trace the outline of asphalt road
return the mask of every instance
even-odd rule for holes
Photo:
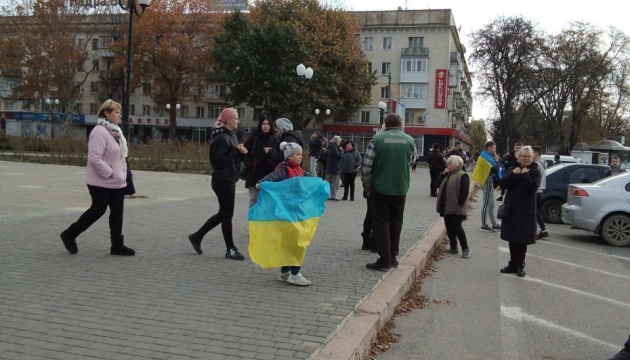
[[[399,316],[394,331],[402,335],[399,342],[393,345],[390,350],[378,356],[378,360],[421,359],[548,359],[568,359],[575,360],[608,359],[620,349],[630,333],[630,248],[618,248],[609,246],[592,233],[571,229],[565,225],[548,225],[549,238],[529,247],[526,262],[526,278],[518,278],[513,274],[500,274],[499,269],[507,264],[509,253],[506,242],[500,239],[498,233],[492,234],[480,231],[480,204],[475,201],[470,218],[464,223],[471,249],[471,256],[467,259],[448,254],[437,263],[438,270],[422,283],[421,294],[431,299],[430,307]]]

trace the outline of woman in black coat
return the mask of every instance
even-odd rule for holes
[[[252,135],[245,141],[244,146],[248,151],[248,155],[245,156],[243,160],[244,165],[249,168],[249,173],[245,180],[245,187],[249,189],[249,207],[251,207],[257,202],[258,192],[255,187],[258,181],[270,173],[274,171],[275,167],[272,150],[277,148],[278,140],[274,133],[274,125],[272,120],[266,115],[262,114],[259,118],[258,128],[252,131]]]
[[[520,278],[526,275],[524,269],[527,246],[535,243],[536,233],[536,192],[541,181],[541,173],[537,165],[533,160],[533,152],[530,146],[524,146],[517,153],[517,161],[506,173],[500,181],[501,188],[507,191],[505,202],[509,204],[509,216],[503,219],[501,225],[501,239],[509,241],[510,259],[508,265],[500,270],[501,273],[516,273]]]

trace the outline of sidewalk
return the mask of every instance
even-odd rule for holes
[[[134,258],[110,257],[107,218],[103,218],[78,238],[79,254],[69,255],[57,235],[88,207],[90,202],[85,182],[85,168],[80,167],[0,162],[0,224],[2,231],[0,252],[0,358],[5,359],[279,359],[354,359],[366,354],[370,338],[364,334],[375,335],[379,325],[386,320],[442,233],[443,225],[435,211],[435,199],[428,196],[429,170],[419,168],[413,175],[407,201],[400,253],[408,253],[398,269],[385,273],[365,270],[365,264],[376,260],[376,255],[360,250],[360,234],[366,207],[357,181],[357,201],[329,202],[305,261],[303,272],[314,284],[309,287],[296,287],[276,281],[277,270],[261,270],[248,259],[241,262],[223,259],[225,249],[219,227],[208,234],[202,244],[204,255],[198,256],[185,238],[219,208],[211,189],[209,176],[135,171],[136,198],[125,200],[125,242],[138,252]],[[237,247],[247,256],[247,191],[239,181],[237,188],[234,234]]]

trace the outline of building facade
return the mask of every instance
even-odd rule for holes
[[[371,90],[371,103],[358,111],[353,118],[345,119],[329,116],[323,121],[314,121],[305,131],[306,135],[315,130],[323,130],[327,137],[337,134],[356,143],[362,152],[381,125],[381,117],[390,112],[397,112],[404,120],[405,131],[416,139],[419,153],[423,155],[434,142],[444,147],[452,146],[455,141],[470,142],[465,133],[472,105],[471,78],[465,59],[466,50],[460,41],[452,11],[446,10],[409,10],[349,12],[360,21],[361,30],[357,36],[372,71],[376,71],[378,82]],[[165,138],[168,134],[169,112],[176,111],[178,137],[197,142],[207,142],[216,118],[227,105],[224,97],[227,89],[222,80],[218,78],[208,84],[202,101],[193,103],[170,104],[170,111],[165,104],[156,104],[150,96],[150,89],[142,87],[132,90],[129,114],[134,136],[141,140]],[[96,124],[96,114],[101,103],[111,97],[115,99],[122,94],[122,76],[112,73],[113,53],[108,50],[113,38],[110,26],[84,37],[78,36],[76,42],[86,45],[91,63],[78,65],[76,78],[85,80],[79,90],[81,97],[71,104],[60,103],[54,110],[59,113],[72,113],[84,116],[67,121],[60,131],[86,132]],[[11,82],[4,81],[0,110],[5,116],[4,130],[11,135],[25,134],[24,128],[33,128],[33,124],[20,123],[23,121],[50,121],[50,129],[61,126],[53,124],[55,116],[43,116],[16,115],[15,112],[24,112],[23,104],[6,99]],[[256,127],[253,108],[242,105],[237,107],[242,122],[239,137]],[[44,104],[39,108],[25,109],[37,113],[52,112]],[[387,105],[381,116],[378,102],[383,102]]]

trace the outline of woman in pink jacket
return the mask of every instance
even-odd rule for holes
[[[78,220],[62,232],[60,236],[66,249],[72,254],[76,254],[78,250],[76,242],[76,238],[85,231],[105,213],[108,206],[110,210],[109,222],[111,241],[111,255],[135,256],[135,251],[125,246],[122,232],[124,200],[124,190],[126,186],[128,148],[127,143],[118,124],[121,117],[121,105],[110,99],[104,102],[98,113],[98,123],[90,133],[88,145],[87,185],[92,201],[90,208],[83,213]]]

